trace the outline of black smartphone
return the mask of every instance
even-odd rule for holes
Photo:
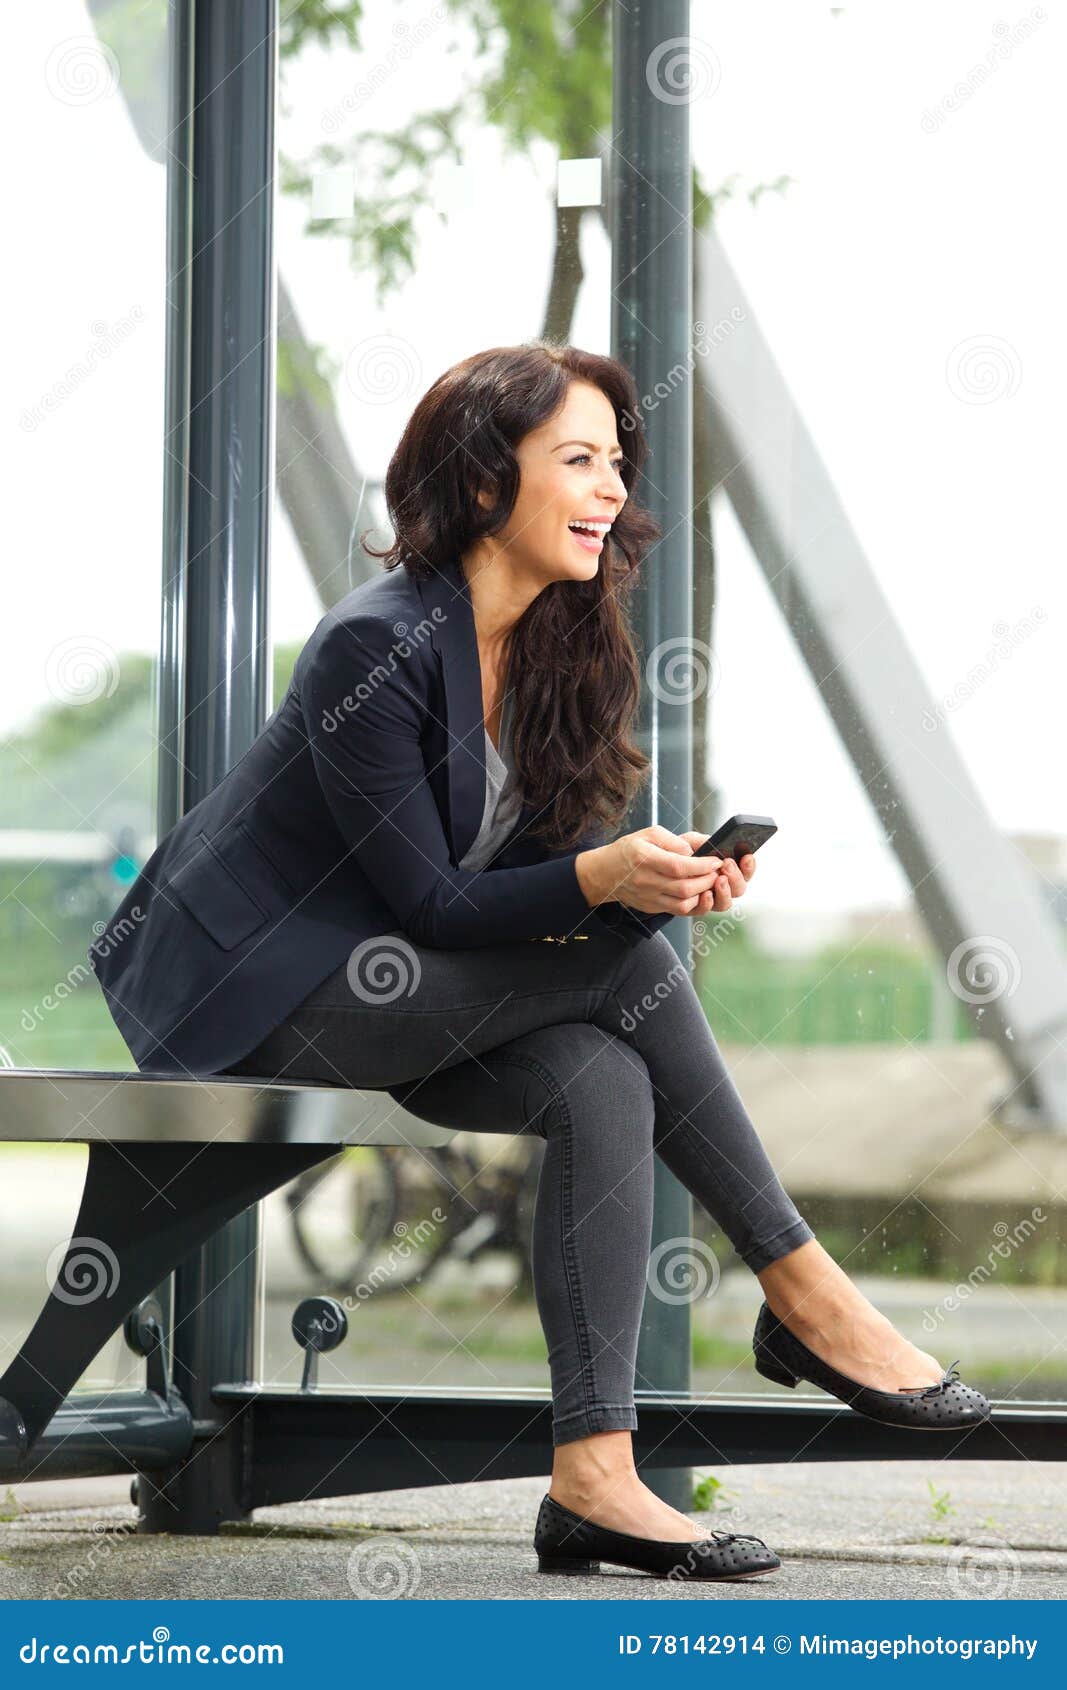
[[[712,855],[739,860],[743,855],[756,852],[777,830],[777,826],[771,817],[741,813],[733,816],[716,830],[705,843],[694,851],[693,856],[707,856]]]

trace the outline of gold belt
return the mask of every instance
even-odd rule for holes
[[[563,944],[589,939],[589,934],[576,934],[574,935],[564,935],[560,936],[548,935],[532,938],[529,942],[551,942]]]

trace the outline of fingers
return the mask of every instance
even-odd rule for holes
[[[679,836],[674,847],[661,846],[658,841],[648,841],[646,847],[646,859],[654,865],[657,871],[669,878],[706,878],[708,871],[714,871],[721,867],[723,859],[713,855],[695,858]]]
[[[713,889],[709,889],[693,897],[679,901],[675,913],[693,918],[705,915],[713,910],[715,894]]]
[[[693,841],[700,844],[705,836],[697,835],[676,834],[659,824],[654,824],[645,831],[645,835],[651,844],[675,853],[688,856],[694,848]]]
[[[747,853],[738,861],[713,855],[685,861],[710,836],[694,831],[676,835],[657,824],[644,831],[646,866],[653,869],[661,884],[652,892],[660,908],[681,915],[695,916],[712,912],[724,913],[731,908],[734,900],[742,896],[755,871],[755,854]]]
[[[747,882],[737,862],[730,858],[726,858],[723,864],[723,871],[729,883],[729,887],[733,896],[739,896],[743,894]]]
[[[713,908],[718,913],[724,913],[730,909],[735,898],[741,897],[745,891],[747,880],[740,865],[731,858],[724,859],[721,872],[717,875],[713,886],[714,902]]]

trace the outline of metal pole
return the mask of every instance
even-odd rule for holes
[[[270,521],[273,489],[275,295],[273,269],[275,165],[276,0],[174,0],[171,9],[171,149],[168,159],[168,316],[165,514],[160,677],[160,828],[165,830],[212,789],[252,743],[269,712],[271,666],[267,620]],[[252,1206],[176,1269],[171,1333],[174,1383],[198,1420],[212,1415],[212,1382],[255,1379],[259,1357],[258,1206]],[[245,1518],[237,1436],[223,1433],[186,1465],[140,1484],[143,1531],[210,1532],[222,1521]]]
[[[692,313],[692,206],[689,107],[683,84],[689,32],[689,0],[626,1],[613,9],[612,351],[635,375],[651,449],[641,496],[662,525],[663,537],[641,568],[642,581],[634,595],[634,625],[645,667],[637,739],[652,760],[651,778],[627,824],[635,828],[657,822],[678,833],[692,826],[692,690],[675,682],[680,670],[692,673],[692,394],[688,372]],[[682,1393],[691,1387],[691,1312],[689,1302],[658,1297],[655,1286],[670,1283],[660,1272],[647,1293],[637,1358],[637,1389]],[[683,1258],[692,1232],[692,1196],[656,1158],[652,1247],[676,1239]],[[690,1468],[672,1468],[648,1474],[649,1487],[683,1511],[693,1503]],[[692,926],[681,917],[663,928],[681,958],[688,957]]]

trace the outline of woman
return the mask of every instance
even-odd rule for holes
[[[989,1404],[894,1330],[821,1247],[779,1182],[727,1072],[688,975],[659,928],[673,917],[728,911],[753,877],[756,862],[692,857],[705,835],[656,825],[610,838],[649,764],[628,736],[640,684],[623,602],[658,527],[631,495],[646,454],[633,378],[616,360],[537,342],[479,353],[444,373],[417,405],[387,472],[386,495],[395,534],[383,574],[353,591],[323,619],[300,655],[289,692],[247,755],[160,846],[122,908],[144,904],[139,930],[120,938],[96,967],[113,1012],[141,1065],[380,1088],[420,1118],[457,1129],[540,1134],[546,1142],[534,1224],[533,1272],[552,1381],[554,1465],[534,1538],[542,1571],[595,1570],[600,1559],[684,1578],[751,1577],[781,1564],[761,1539],[732,1533],[694,1539],[694,1524],[643,1485],[633,1459],[635,1361],[650,1244],[654,1155],[658,1155],[718,1222],[765,1292],[754,1341],[759,1371],[787,1385],[808,1378],[876,1420],[955,1428],[986,1417]]]

